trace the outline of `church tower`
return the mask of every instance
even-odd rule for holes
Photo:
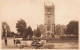
[[[53,3],[44,3],[44,32],[46,36],[50,36],[51,38],[51,35],[54,35],[55,27],[55,19],[54,15],[55,17],[54,12],[54,7]]]

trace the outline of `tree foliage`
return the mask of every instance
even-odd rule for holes
[[[26,38],[31,39],[33,35],[33,32],[31,27],[30,26],[26,29],[26,33],[24,34],[24,38]]]
[[[26,22],[22,19],[20,19],[16,24],[17,31],[21,37],[22,36],[26,33]]]
[[[10,34],[10,28],[8,24],[6,23],[8,22],[2,22],[2,37],[9,36]],[[7,33],[7,34],[6,35],[6,33]]]
[[[11,37],[15,37],[16,35],[16,33],[12,32],[10,34]]]
[[[36,37],[40,37],[41,35],[41,33],[38,27],[37,30]]]
[[[33,33],[34,37],[35,35],[36,37],[37,29],[34,29]]]
[[[67,28],[65,32],[67,34],[73,34],[78,35],[78,21],[70,21],[68,25],[67,24]]]
[[[29,26],[27,29],[27,31],[28,35],[32,36],[33,34],[32,28]]]

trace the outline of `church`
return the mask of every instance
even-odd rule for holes
[[[54,10],[55,12],[55,7],[53,3],[51,2],[47,3],[49,2],[45,3],[44,4],[44,25],[40,25],[38,26],[41,32],[42,32],[42,36],[40,37],[46,37],[44,36],[49,37],[50,37],[54,36],[55,30],[55,16],[54,12],[55,14]]]
[[[50,36],[50,38],[52,34],[53,36],[55,32],[55,16],[54,12],[55,14],[54,10],[55,12],[55,7],[53,3],[44,3],[44,12],[45,10],[44,17],[44,33],[46,36]]]

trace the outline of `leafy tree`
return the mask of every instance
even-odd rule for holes
[[[34,37],[35,35],[36,37],[37,29],[34,29],[33,33]]]
[[[11,38],[12,37],[16,36],[16,33],[12,32],[10,34]]]
[[[5,37],[7,32],[7,36],[11,35],[10,34],[10,28],[8,24],[6,23],[8,22],[2,22],[2,37]]]
[[[71,34],[78,35],[78,21],[70,21],[68,25],[67,24],[67,28],[65,32],[67,34]]]
[[[21,19],[16,23],[16,27],[18,32],[20,36],[23,36],[26,32],[26,22],[22,19]]]
[[[27,34],[28,30],[26,28],[26,32],[23,36],[23,38],[27,38],[28,36],[28,32]]]
[[[30,26],[27,28],[27,32],[28,36],[31,36],[28,38],[32,38],[33,34],[32,28]]]
[[[26,29],[26,33],[24,34],[24,38],[26,38],[31,39],[33,35],[33,32],[31,27],[30,26]]]
[[[37,30],[36,37],[40,37],[41,35],[41,33],[38,27]]]

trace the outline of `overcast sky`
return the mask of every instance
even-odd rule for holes
[[[26,21],[28,27],[29,25],[33,28],[31,29],[35,29],[37,27],[37,23],[39,25],[40,24],[44,24],[44,2],[48,2],[45,0],[0,0],[0,17],[2,22],[5,22],[3,21],[7,22],[10,27],[11,31],[17,32],[16,31],[16,27],[15,27],[18,20],[22,19]],[[66,25],[72,20],[78,20],[78,18],[80,15],[80,0],[52,0],[53,4],[54,2],[55,8],[55,24],[62,24]]]

